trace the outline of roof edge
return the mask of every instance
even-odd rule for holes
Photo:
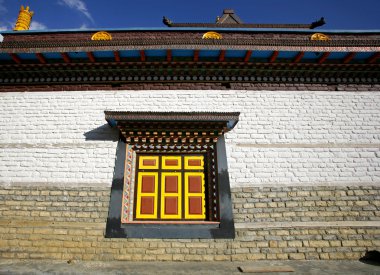
[[[111,127],[115,127],[121,122],[138,122],[157,123],[178,122],[186,124],[191,123],[198,122],[198,123],[202,122],[221,123],[225,123],[224,129],[228,131],[232,130],[238,122],[239,118],[240,112],[149,112],[139,111],[135,112],[123,111],[104,111],[105,115],[105,119]]]
[[[347,34],[365,34],[380,33],[380,29],[361,30],[321,29],[316,30],[314,29],[299,29],[277,28],[270,28],[266,29],[260,28],[213,28],[197,27],[193,28],[183,27],[170,27],[172,28],[154,27],[151,28],[147,27],[137,27],[135,28],[114,28],[84,29],[62,29],[40,30],[14,31],[0,31],[0,34],[5,35],[23,35],[43,33],[75,33],[73,32],[82,33],[91,33],[100,31],[115,32],[130,31],[128,32],[141,31],[149,31],[153,32],[164,31],[169,32],[182,31],[187,32],[196,31],[200,31],[237,32],[249,32],[266,33],[270,32],[291,33],[314,33],[319,32],[332,34],[336,33]]]
[[[143,120],[158,121],[166,121],[170,120],[179,121],[225,121],[229,120],[234,119],[238,120],[240,112],[162,112],[138,111],[134,112],[130,111],[109,111],[104,111],[106,119],[120,119],[124,120],[127,119],[133,121]]]

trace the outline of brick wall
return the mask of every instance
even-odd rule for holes
[[[295,186],[291,187],[260,187],[232,188],[232,195],[234,218],[235,223],[280,222],[369,221],[380,221],[380,186]],[[99,223],[105,223],[107,217],[110,195],[110,187],[54,187],[40,186],[36,187],[16,186],[2,186],[0,192],[0,217],[10,219],[12,218],[31,221],[45,221]]]
[[[380,190],[380,186],[353,186],[349,187],[345,186],[295,186],[291,187],[259,187],[233,188],[234,214],[234,222],[239,223],[276,222],[318,222],[341,221],[380,221],[380,203],[379,198]]]
[[[268,259],[358,259],[368,250],[379,250],[380,222],[379,212],[380,184],[380,94],[378,90],[354,92],[342,91],[307,91],[307,86],[300,86],[301,91],[210,90],[171,90],[39,92],[33,93],[18,92],[0,93],[0,258],[32,258],[102,260],[235,260]],[[240,120],[235,129],[226,135],[226,143],[236,231],[235,240],[104,239],[105,222],[108,212],[109,197],[114,167],[118,132],[106,125],[103,110],[141,111],[241,111]]]
[[[380,131],[380,92],[369,92],[275,91],[220,91],[125,91],[13,93],[0,93],[0,156],[2,161],[0,166],[1,182],[9,184],[23,182],[31,185],[40,183],[93,186],[93,184],[107,186],[111,184],[118,133],[107,125],[104,118],[103,110],[144,111],[241,111],[240,120],[235,129],[226,135],[228,160],[231,183],[232,187],[273,184],[285,185],[290,184],[319,184],[329,185],[349,183],[358,183],[370,185],[380,182]]]
[[[380,187],[348,187],[342,188],[310,187],[240,189],[236,188],[232,190],[236,231],[235,240],[165,239],[104,239],[104,233],[110,193],[109,188],[45,187],[3,186],[0,192],[0,258],[83,260],[173,260],[177,261],[192,260],[206,261],[223,260],[297,259],[359,259],[368,250],[380,249],[380,230],[378,222],[370,221],[374,218],[378,221],[379,203],[371,200],[380,196]],[[312,216],[306,215],[309,210],[320,213],[326,213],[325,217],[335,217],[338,222],[331,223],[321,222],[296,222]],[[357,216],[358,211],[366,211],[372,215]],[[286,202],[281,206],[273,206],[280,201]],[[278,214],[265,217],[259,214]],[[295,202],[305,205],[297,208]]]

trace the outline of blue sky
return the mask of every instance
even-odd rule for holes
[[[82,28],[97,29],[139,27],[165,27],[162,23],[162,16],[166,16],[175,22],[214,22],[216,16],[221,15],[223,9],[228,8],[233,9],[245,23],[310,23],[324,16],[327,23],[323,29],[349,29],[353,30],[380,29],[380,0],[256,0],[193,0],[189,1],[179,0],[138,0],[132,1],[122,0],[0,0],[0,30],[12,30],[21,5],[29,5],[35,13],[33,18],[32,29],[77,29]]]

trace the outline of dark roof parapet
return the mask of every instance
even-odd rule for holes
[[[313,29],[323,25],[326,23],[323,16],[322,18],[309,24],[263,24],[245,23],[235,14],[234,10],[230,9],[225,9],[221,17],[218,16],[215,23],[175,23],[168,18],[164,16],[163,18],[163,22],[166,26],[171,27],[196,27],[219,28],[278,28],[301,29]]]
[[[223,11],[223,15],[221,17],[217,17],[216,24],[243,24],[243,21],[235,14],[234,10],[230,9],[226,9]]]
[[[325,19],[324,21],[324,17],[321,17],[320,19],[311,23],[310,28],[311,29],[313,29],[323,25],[326,24]]]

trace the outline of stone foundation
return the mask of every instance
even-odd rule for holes
[[[322,259],[358,259],[363,256],[367,250],[380,250],[380,224],[379,209],[380,187],[369,186],[353,187],[272,187],[232,188],[232,194],[236,232],[235,240],[177,239],[105,239],[104,234],[111,188],[97,187],[20,187],[2,187],[0,191],[0,258],[79,260],[130,260],[195,261],[289,259],[305,259],[309,260]]]
[[[232,193],[234,205],[234,219],[235,223],[241,223],[248,222],[252,223],[259,222],[317,222],[352,221],[380,221],[380,187],[364,186],[349,187],[343,186],[327,186],[305,187],[267,187],[245,188],[234,188]]]

